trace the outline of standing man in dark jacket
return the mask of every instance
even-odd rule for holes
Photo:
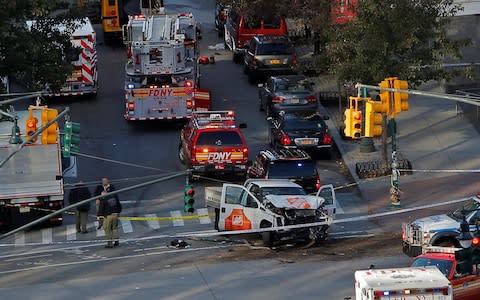
[[[87,228],[88,214],[90,207],[90,202],[86,203],[76,207],[76,213],[75,211],[76,221],[76,229],[78,233],[88,233]],[[78,182],[80,183],[75,184],[74,188],[70,191],[69,196],[69,205],[80,202],[89,198],[91,198],[91,194],[88,188],[84,185],[82,181]]]
[[[119,214],[121,213],[122,207],[117,194],[113,196],[109,196],[103,197],[99,204],[97,216],[104,218],[103,225],[105,232],[105,237],[107,241],[105,248],[111,248],[115,247],[119,245],[118,220]],[[114,190],[110,184],[110,192]]]
[[[94,196],[97,196],[109,193],[115,191],[115,190],[114,186],[110,184],[108,178],[104,176],[101,180],[101,184],[96,187],[94,194]],[[99,213],[99,206],[103,199],[104,200],[106,199],[104,198],[100,198],[96,200],[96,213],[98,217],[97,217],[99,224],[97,229],[100,229],[103,225],[104,220],[103,216],[99,216],[98,211]],[[118,195],[113,196],[118,200]]]

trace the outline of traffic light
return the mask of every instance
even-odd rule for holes
[[[409,109],[408,96],[410,96],[406,93],[396,92],[394,92],[394,110],[393,110],[395,114],[399,113],[402,111],[406,111]],[[395,89],[408,90],[408,83],[407,81],[395,79],[393,82],[393,86]]]
[[[393,102],[393,93],[386,90],[380,90],[380,91],[379,95],[380,101],[384,107],[385,112],[390,115],[391,113]],[[391,78],[387,78],[381,82],[379,83],[379,87],[382,88],[393,88],[393,81],[397,78],[395,77]]]
[[[352,114],[352,128],[351,130],[352,134],[352,138],[357,139],[361,137],[362,133],[362,121],[363,123],[362,116],[362,111],[358,110],[354,110]]]
[[[374,137],[381,136],[383,131],[383,118],[382,113],[386,113],[387,109],[386,105],[379,101],[368,100],[365,104],[365,137]]]
[[[72,151],[74,152],[78,152],[80,151],[79,147],[80,141],[80,124],[69,121],[66,121],[65,124],[64,129],[63,154],[64,157],[70,157]]]
[[[346,108],[344,114],[345,118],[344,123],[344,133],[346,137],[352,137],[352,109],[350,108]]]
[[[344,122],[345,128],[344,130],[345,136],[350,137],[356,139],[360,138],[362,134],[362,113],[359,107],[359,103],[364,99],[360,97],[354,97],[349,97],[350,102],[349,107],[344,111],[345,118]]]
[[[41,140],[42,144],[53,144],[57,143],[58,137],[58,127],[57,122],[55,122],[52,124],[42,132],[41,136]],[[58,115],[58,111],[55,109],[49,109],[51,108],[43,107],[41,113],[42,127],[45,127],[47,123],[55,119]]]
[[[193,197],[195,192],[194,191],[193,187],[194,186],[186,184],[184,188],[184,212],[194,213],[194,209],[193,207],[194,201]]]
[[[36,117],[33,116],[33,112],[31,108],[29,110],[29,115],[26,121],[26,127],[25,132],[26,140],[31,142],[34,143],[35,143],[37,139],[36,137],[32,138],[31,137],[37,130],[37,125],[38,121]]]

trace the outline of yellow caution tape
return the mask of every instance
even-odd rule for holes
[[[207,214],[203,214],[201,215],[182,216],[170,217],[132,217],[126,216],[120,217],[118,218],[122,220],[139,221],[166,221],[183,220],[187,220],[196,219],[213,216],[213,214],[211,215]]]

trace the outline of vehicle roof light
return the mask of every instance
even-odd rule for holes
[[[432,246],[428,246],[430,247],[426,247],[426,253],[441,253],[454,254],[456,250],[457,251],[461,250],[461,248],[448,247]]]

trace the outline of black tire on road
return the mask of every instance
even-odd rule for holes
[[[217,208],[215,208],[215,218],[214,229],[218,230],[219,226],[218,228],[219,222],[219,218],[220,210]]]
[[[270,232],[262,232],[262,237],[263,245],[266,247],[272,247],[273,243],[273,232],[269,231]]]

